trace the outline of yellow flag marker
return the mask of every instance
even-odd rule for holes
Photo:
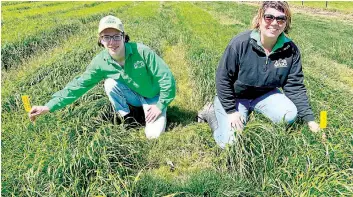
[[[22,98],[22,101],[26,112],[29,112],[31,109],[30,101],[29,100],[29,96],[28,95],[24,95],[20,98]],[[33,120],[33,125],[35,125],[35,123]]]
[[[323,129],[327,127],[327,111],[321,111],[320,114],[320,128]]]
[[[30,101],[29,100],[29,96],[27,95],[23,95],[22,97],[22,101],[26,112],[29,112],[31,109]]]

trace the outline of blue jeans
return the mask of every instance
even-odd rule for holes
[[[275,89],[255,99],[236,99],[236,110],[242,115],[244,120],[245,120],[244,125],[245,126],[248,116],[251,111],[255,111],[260,113],[264,115],[268,118],[275,123],[279,123],[283,121],[291,125],[296,119],[297,115],[297,109],[293,102],[286,97],[279,89]],[[218,126],[215,130],[213,135],[217,144],[223,149],[227,144],[232,144],[235,139],[234,130],[232,129],[228,120],[228,116],[220,102],[217,95],[214,100],[214,105]]]
[[[152,98],[147,98],[143,97],[135,92],[125,85],[113,79],[105,79],[104,85],[105,91],[116,112],[122,117],[123,117],[130,113],[129,105],[138,107],[142,106],[145,114],[146,114],[148,109],[149,109],[149,105],[157,104],[159,99],[159,95]],[[166,107],[160,116],[152,123],[146,123],[145,131],[146,137],[150,139],[159,137],[161,133],[165,131],[166,123]]]

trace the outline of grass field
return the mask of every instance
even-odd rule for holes
[[[337,18],[314,16],[310,13],[294,13],[292,30],[289,34],[301,50],[307,93],[318,122],[320,110],[328,111],[328,128],[318,133],[311,133],[305,124],[295,123],[288,131],[284,125],[274,125],[260,114],[252,114],[243,135],[237,135],[235,145],[224,150],[217,147],[208,124],[195,123],[196,112],[215,95],[215,72],[219,60],[226,46],[232,37],[249,28],[257,7],[253,5],[231,2],[2,2],[1,73],[1,136],[2,163],[1,186],[2,196],[247,196],[353,196],[353,74],[353,25]],[[142,127],[129,128],[112,120],[112,110],[101,83],[74,103],[59,111],[40,117],[34,125],[30,123],[21,101],[21,95],[30,95],[32,105],[44,105],[53,93],[61,89],[76,76],[83,72],[91,60],[101,49],[96,44],[96,34],[99,18],[109,14],[116,15],[124,22],[126,31],[132,40],[149,46],[161,56],[170,67],[177,81],[177,96],[168,109],[168,130],[157,140],[146,140]],[[174,170],[167,164],[169,160],[174,163]],[[342,15],[353,17],[342,10]],[[321,138],[324,132],[327,138]]]

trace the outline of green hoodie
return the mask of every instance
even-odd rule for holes
[[[165,62],[147,46],[137,43],[125,43],[125,64],[123,68],[110,56],[107,49],[104,50],[95,57],[82,75],[77,77],[67,84],[65,88],[55,93],[50,101],[44,105],[49,107],[51,113],[72,103],[97,84],[104,79],[111,78],[126,85],[132,90],[144,97],[151,98],[160,95],[157,106],[161,111],[170,104],[175,97],[176,91],[175,80],[171,72]]]

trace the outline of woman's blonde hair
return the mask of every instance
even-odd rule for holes
[[[265,10],[269,8],[273,8],[280,11],[284,13],[287,18],[286,22],[286,26],[284,30],[284,31],[287,35],[291,27],[291,11],[290,11],[288,3],[284,1],[264,1],[258,10],[257,14],[253,19],[252,24],[252,28],[254,29],[258,29],[260,25],[260,21],[264,16]]]

